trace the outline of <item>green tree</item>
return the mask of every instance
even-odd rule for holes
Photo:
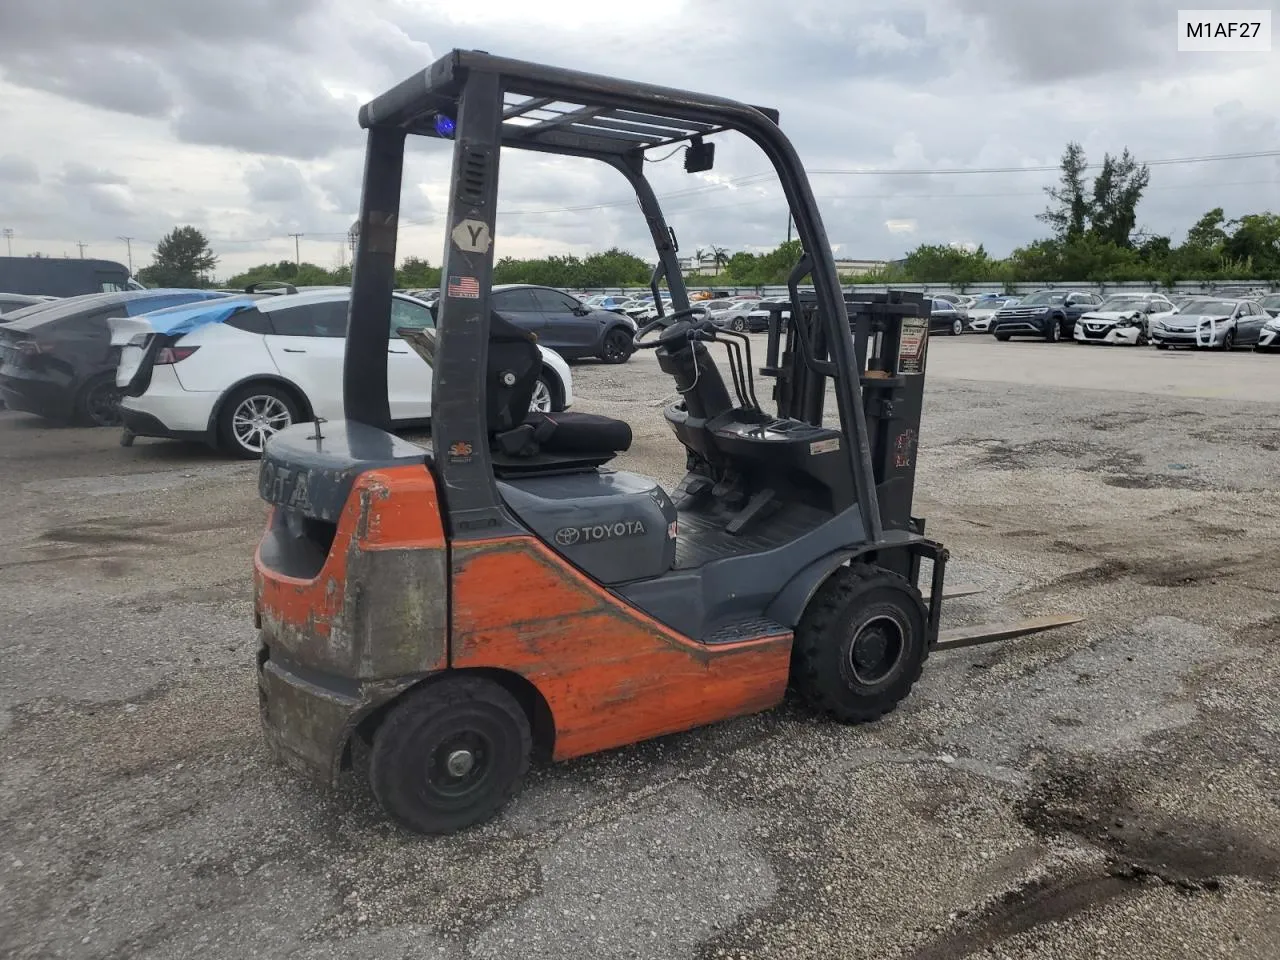
[[[193,226],[180,226],[175,228],[160,241],[155,252],[152,264],[139,271],[138,280],[146,286],[163,287],[201,287],[209,285],[209,276],[216,265],[218,259],[213,253],[206,237]]]
[[[1218,207],[1207,212],[1189,229],[1183,246],[1208,250],[1220,250],[1227,238],[1226,231],[1222,228],[1226,220],[1223,208]]]
[[[427,289],[439,287],[440,283],[440,269],[432,267],[428,260],[414,256],[404,258],[396,275],[396,285],[401,288],[408,289]]]
[[[1266,213],[1246,215],[1229,223],[1234,229],[1223,245],[1223,252],[1230,260],[1248,263],[1252,268],[1251,272],[1259,276],[1273,278],[1280,275],[1280,215]]]
[[[723,247],[712,245],[710,251],[714,266],[716,276],[720,275],[721,269],[729,262],[729,253],[727,249]]]
[[[1132,247],[1131,237],[1136,226],[1136,208],[1150,180],[1149,170],[1145,164],[1138,164],[1126,147],[1118,158],[1106,153],[1100,172],[1094,179],[1092,201],[1089,207],[1090,233],[1098,240],[1119,247]]]
[[[1061,160],[1061,173],[1058,187],[1045,187],[1045,192],[1055,203],[1036,218],[1050,225],[1059,240],[1069,240],[1081,237],[1087,228],[1091,210],[1086,193],[1083,175],[1088,166],[1082,146],[1073,141],[1068,143]]]

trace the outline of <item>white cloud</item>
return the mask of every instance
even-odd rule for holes
[[[126,5],[43,0],[7,9],[0,39],[0,225],[15,229],[15,252],[75,253],[75,240],[88,240],[95,255],[125,258],[121,235],[134,236],[135,262],[175,223],[193,223],[211,236],[225,271],[294,255],[288,233],[302,232],[302,255],[321,263],[336,262],[360,198],[363,135],[354,118],[359,103],[430,63],[432,56],[458,46],[713,93],[776,107],[806,166],[831,240],[847,258],[895,258],[915,243],[981,243],[996,256],[1043,233],[1035,220],[1053,173],[833,175],[820,170],[918,170],[1055,165],[1067,139],[1079,139],[1092,160],[1128,146],[1141,160],[1280,148],[1273,92],[1280,87],[1280,62],[1273,57],[1179,57],[1173,48],[1172,9],[1150,0],[1125,5],[1089,0],[1071,7],[1043,0],[1013,6],[992,0],[873,0],[851,8],[821,0],[660,0],[622,6],[590,0],[496,0],[467,6],[441,0],[134,0]],[[649,255],[649,237],[623,178],[598,164],[533,155],[504,155],[497,255],[588,251],[615,244]],[[710,245],[765,250],[786,236],[787,212],[776,183],[747,177],[770,168],[754,145],[718,137],[715,172],[690,177],[678,156],[647,168],[685,250]],[[1177,236],[1204,210],[1221,204],[1229,215],[1280,206],[1280,161],[1267,159],[1153,167],[1151,186],[1138,214],[1141,226]],[[415,143],[407,160],[399,250],[439,261],[450,155],[443,144]]]

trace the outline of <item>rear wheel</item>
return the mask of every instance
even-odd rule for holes
[[[873,566],[862,564],[838,569],[817,592],[806,609],[795,632],[792,674],[794,685],[810,704],[844,722],[873,721],[893,709],[908,693],[921,674],[928,651],[926,610],[919,591],[902,577]]]
[[[616,327],[605,336],[601,351],[601,357],[606,363],[619,364],[626,362],[633,351],[633,342],[632,335],[620,327]]]
[[[384,811],[399,824],[418,833],[435,834],[452,832],[490,819],[517,792],[529,763],[533,743],[528,718],[515,698],[499,684],[481,677],[449,677],[414,692],[394,707],[374,735],[369,765],[371,789]]]
[[[219,432],[221,440],[230,451],[241,458],[250,459],[260,457],[269,438],[298,420],[300,411],[296,400],[287,390],[271,384],[251,384],[237,390],[224,402],[219,415]]]
[[[556,408],[555,398],[556,392],[547,375],[544,373],[539,375],[535,385],[530,405],[530,412],[545,413],[553,412]]]
[[[81,391],[76,403],[75,418],[79,423],[89,426],[116,426],[121,423],[120,406],[122,391],[116,386],[114,374],[107,374],[90,380]]]

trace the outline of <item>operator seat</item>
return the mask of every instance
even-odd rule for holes
[[[495,312],[491,315],[489,345],[487,423],[495,457],[495,467],[512,466],[518,461],[521,472],[544,465],[560,468],[596,466],[629,449],[632,441],[631,427],[623,421],[600,415],[564,412],[548,413],[530,413],[529,408],[542,366],[541,357],[534,334],[508,321]]]

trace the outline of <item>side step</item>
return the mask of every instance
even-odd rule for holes
[[[932,650],[950,650],[981,645],[1042,632],[1082,622],[1085,617],[1071,614],[1059,614],[1032,618],[1008,624],[981,624],[940,631]]]

